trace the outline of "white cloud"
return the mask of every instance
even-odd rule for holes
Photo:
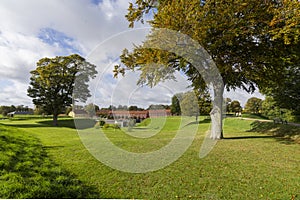
[[[128,29],[128,23],[125,18],[127,10],[130,1],[124,0],[49,0],[28,0],[24,1],[16,0],[0,0],[0,86],[2,93],[0,97],[0,105],[22,104],[32,106],[30,98],[25,94],[29,84],[30,71],[34,69],[37,61],[44,57],[53,57],[57,55],[62,55],[79,52],[91,62],[98,65],[99,77],[104,77],[97,86],[97,80],[91,83],[92,92],[97,91],[93,93],[100,104],[109,102],[119,99],[121,104],[126,104],[127,101],[135,103],[145,106],[152,103],[168,103],[174,92],[182,92],[186,87],[187,81],[180,80],[186,84],[179,84],[175,87],[176,83],[170,82],[162,83],[152,90],[136,87],[136,81],[138,76],[136,73],[128,74],[124,79],[112,80],[112,67],[116,63],[121,52],[125,47],[131,49],[133,43],[137,44],[142,40],[150,29],[144,29],[136,30]],[[47,36],[52,38],[52,42],[46,40]],[[247,98],[240,94],[239,98]],[[123,90],[118,93],[118,88]],[[134,95],[128,97],[131,92]],[[61,42],[56,40],[62,38]],[[143,25],[137,25],[143,27]]]
[[[44,57],[51,57],[72,52],[66,48],[67,44],[73,46],[85,56],[102,41],[114,34],[126,29],[128,24],[124,16],[127,11],[128,2],[123,0],[111,1],[100,1],[97,5],[85,0],[68,0],[64,1],[58,0],[53,0],[49,1],[43,0],[28,0],[24,1],[10,0],[2,0],[0,4],[0,57],[1,61],[0,66],[0,86],[6,94],[0,96],[0,104],[25,104],[31,101],[26,95],[26,90],[28,86],[30,76],[29,72],[35,68],[35,63],[40,59]],[[39,36],[40,32],[48,28],[60,32],[72,40],[65,41],[65,48],[58,43],[48,43],[42,40]],[[18,85],[27,85],[24,90],[23,94],[23,98],[13,98],[17,95],[10,88]],[[8,102],[7,96],[11,97]],[[113,11],[115,12],[109,15]]]

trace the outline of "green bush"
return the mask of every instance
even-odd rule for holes
[[[99,121],[93,126],[98,129],[99,128],[104,126],[105,125],[105,121],[101,120],[102,121]]]
[[[100,128],[101,127],[103,127],[105,123],[105,122],[106,121],[103,120],[99,121]]]
[[[148,126],[151,122],[151,118],[146,118],[148,119],[144,119],[140,124],[137,125],[140,126]]]
[[[114,124],[111,126],[115,129],[120,129],[120,128],[119,124]]]
[[[104,124],[103,128],[106,129],[110,127],[110,124]]]

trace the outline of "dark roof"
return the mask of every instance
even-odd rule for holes
[[[86,114],[88,113],[84,110],[74,110],[72,111],[76,114]]]

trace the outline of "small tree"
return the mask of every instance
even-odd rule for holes
[[[242,108],[239,101],[235,100],[231,102],[230,105],[230,110],[235,113],[235,115],[243,110],[242,109]]]
[[[198,89],[197,93],[199,109],[200,114],[203,115],[209,115],[212,109],[212,100],[210,94],[208,90],[200,91]]]
[[[182,101],[180,103],[181,110],[181,114],[184,116],[196,116],[196,121],[199,114],[199,109],[198,100],[194,92],[190,91],[192,92],[186,92],[183,96]]]
[[[89,104],[85,106],[85,110],[88,114],[90,117],[91,117],[95,116],[97,111],[99,111],[99,106],[96,105],[92,103]]]
[[[232,101],[230,98],[226,98],[224,99],[224,103],[226,106],[226,112],[230,113],[231,112],[231,108],[230,105]]]
[[[65,110],[66,106],[69,106],[76,101],[79,100],[85,102],[90,95],[87,83],[90,78],[94,78],[97,72],[95,69],[96,66],[88,62],[83,58],[76,54],[68,56],[58,56],[54,58],[46,58],[40,59],[37,63],[37,68],[31,72],[30,85],[27,91],[29,97],[33,98],[33,103],[41,108],[46,112],[53,115],[53,125],[57,127],[57,119],[59,114]]]
[[[182,101],[183,93],[179,93],[177,94],[176,94],[172,97],[171,102],[172,100],[171,105],[171,113],[174,115],[181,115],[180,103],[181,99]]]

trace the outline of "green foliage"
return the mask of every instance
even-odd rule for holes
[[[103,127],[105,129],[109,128],[110,126],[110,124],[104,124]]]
[[[84,109],[85,109],[85,110],[88,114],[91,118],[92,117],[95,116],[97,111],[99,111],[99,106],[96,105],[92,103],[91,103],[87,105],[86,105]]]
[[[114,124],[111,126],[115,129],[120,129],[121,128],[119,124]]]
[[[103,127],[105,125],[105,121],[103,120],[101,120],[97,122],[94,126],[94,127],[98,129],[99,128]]]
[[[283,38],[285,43],[288,44],[294,44],[299,42],[300,31],[299,27],[300,21],[300,13],[299,15],[300,5],[299,0],[283,0],[285,1],[280,1],[282,6],[277,7],[276,10],[276,14],[272,21],[270,25],[274,27],[274,28],[271,32],[273,38]]]
[[[296,120],[296,116],[294,115],[292,110],[281,108],[280,107],[273,97],[267,96],[263,102],[262,103],[262,114],[270,119],[279,118],[286,120],[289,122],[297,121]]]
[[[176,94],[172,97],[171,102],[171,113],[174,115],[181,115],[180,102],[181,101],[183,97],[183,93],[179,93],[177,94]]]
[[[8,116],[6,115],[10,112],[16,111],[16,107],[13,105],[9,106],[0,106],[0,114],[4,115],[2,116]]]
[[[129,106],[128,110],[131,111],[141,111],[145,109],[142,108],[137,107],[139,106]]]
[[[300,62],[300,57],[298,54],[298,66],[291,66],[288,68],[283,76],[284,80],[279,83],[278,82],[274,82],[270,83],[270,86],[266,89],[262,91],[269,96],[273,97],[273,99],[279,107],[287,109],[292,110],[294,114],[299,114],[300,112],[300,66],[299,68]],[[300,47],[299,50],[300,52]]]
[[[210,112],[212,108],[212,103],[210,95],[208,91],[208,90],[196,90],[193,92],[179,93],[174,95],[171,100],[172,101],[171,108],[171,113],[174,115],[181,115],[182,113],[182,109],[185,109],[184,114],[184,115],[193,116],[201,114],[202,115],[208,115]]]
[[[136,120],[134,119],[129,119],[128,124],[128,131],[132,131],[133,128],[136,124]],[[143,124],[144,124],[144,123],[143,122]]]
[[[121,128],[119,124],[109,124],[105,123],[103,126],[103,129],[110,129],[108,128],[116,129],[120,129]]]
[[[199,114],[199,109],[198,100],[196,94],[192,91],[184,93],[182,100],[180,102],[181,111],[181,115],[186,116],[198,116]]]
[[[37,198],[41,199],[44,198],[95,198],[100,197],[93,188],[84,184],[74,176],[53,162],[48,156],[45,150],[45,147],[35,138],[17,129],[0,125],[0,198],[6,199],[11,198],[19,199],[24,198],[32,199]]]
[[[280,1],[239,0],[232,1],[224,0],[215,1],[211,0],[205,1],[194,0],[186,1],[180,0],[176,1],[172,0],[159,1],[149,0],[136,0],[135,3],[131,3],[126,16],[131,28],[136,21],[141,21],[152,9],[155,13],[149,23],[153,27],[153,31],[148,35],[146,41],[140,45],[134,45],[132,52],[125,48],[120,57],[123,65],[115,66],[114,73],[115,77],[119,74],[124,75],[126,70],[141,71],[138,84],[153,86],[167,79],[175,79],[174,72],[179,71],[187,76],[193,88],[202,90],[212,83],[215,97],[214,107],[211,112],[213,123],[211,137],[217,139],[222,137],[222,100],[225,86],[227,90],[241,88],[249,92],[253,92],[257,85],[260,89],[269,87],[271,81],[279,82],[283,79],[282,75],[288,66],[286,60],[296,55],[299,50],[298,40],[291,44],[285,42],[285,37],[281,35],[275,37],[273,32],[286,29],[293,30],[298,33],[295,22],[299,22],[299,6],[288,6]],[[207,82],[197,68],[204,63],[208,66],[201,71],[211,75],[212,67],[210,58],[218,69],[212,75],[220,74],[220,79],[212,78]],[[204,56],[199,48],[195,51],[186,39],[181,38],[182,34],[188,36],[207,51],[211,58]],[[286,9],[288,19],[286,24],[277,23],[277,19],[281,19],[280,8]],[[161,34],[154,29],[172,30],[177,34]],[[195,65],[193,56],[203,60]],[[181,46],[185,46],[180,48],[180,53],[170,50]],[[150,48],[155,45],[163,48]],[[169,45],[170,41],[174,43]]]
[[[104,126],[105,122],[104,120],[100,120],[99,123],[100,126]]]
[[[242,108],[239,101],[235,100],[231,102],[230,103],[227,107],[228,107],[228,110],[229,112],[238,113],[242,111]]]
[[[151,118],[147,118],[145,119],[140,123],[136,126],[148,126],[151,122]]]
[[[49,114],[53,114],[53,119],[54,125],[57,125],[57,116],[64,111],[66,106],[70,106],[74,102],[78,101],[85,102],[90,95],[87,83],[90,78],[94,78],[97,71],[95,70],[96,66],[89,63],[85,61],[86,60],[79,55],[76,54],[68,56],[58,56],[54,58],[44,58],[40,59],[37,63],[37,68],[31,72],[30,85],[27,91],[29,97],[33,98],[33,103],[38,106],[42,109]]]
[[[210,112],[212,109],[212,102],[210,94],[208,90],[202,90],[204,91],[198,90],[197,89],[196,93],[198,97],[198,99],[199,111],[201,115],[206,115],[210,114]]]
[[[268,84],[268,80],[278,80],[285,66],[282,58],[291,56],[285,49],[291,50],[298,45],[288,46],[285,44],[280,36],[271,38],[270,35],[281,30],[295,27],[294,21],[299,19],[298,13],[299,3],[295,6],[286,6],[287,3],[282,4],[277,1],[261,1],[251,0],[246,3],[243,1],[230,1],[222,0],[217,2],[213,1],[206,1],[205,4],[199,2],[199,0],[185,1],[173,1],[169,0],[165,1],[145,1],[139,0],[129,6],[127,17],[131,28],[136,21],[142,21],[144,16],[152,9],[155,13],[152,20],[149,22],[153,28],[166,28],[178,31],[191,37],[205,48],[209,53],[218,67],[227,89],[239,87],[253,92],[255,84],[262,86]],[[203,79],[193,66],[185,60],[171,53],[159,50],[149,49],[145,48],[141,45],[134,48],[133,53],[125,49],[121,57],[122,63],[130,70],[138,69],[142,71],[140,83],[143,84],[155,85],[161,80],[168,78],[173,78],[170,74],[176,70],[181,70],[189,77],[194,87],[199,88],[205,87]],[[282,7],[286,10],[289,16],[283,19],[288,19],[286,24],[277,23],[278,19],[283,20],[279,17]],[[120,71],[124,74],[124,68],[118,66],[115,70],[116,74]],[[146,63],[159,63],[155,66]],[[154,39],[149,34],[148,40]]]
[[[244,111],[246,112],[253,113],[257,114],[261,112],[262,108],[262,101],[263,103],[262,99],[256,97],[252,97],[248,99],[245,105]]]

